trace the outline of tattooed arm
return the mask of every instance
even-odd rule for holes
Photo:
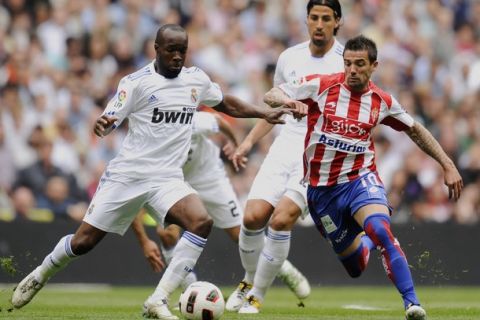
[[[281,89],[275,87],[270,90],[264,95],[264,102],[270,106],[276,108],[274,107],[286,106],[295,110],[299,110],[306,115],[307,110],[307,106],[303,103],[299,101],[294,100],[288,97]]]
[[[426,128],[416,121],[411,128],[405,131],[412,141],[418,145],[420,149],[437,161],[441,166],[444,171],[445,183],[449,190],[449,198],[453,198],[456,202],[460,196],[463,185],[462,179],[454,163],[453,162],[444,151],[438,142]]]

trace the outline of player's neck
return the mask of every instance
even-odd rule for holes
[[[316,45],[311,41],[310,40],[309,47],[310,51],[313,57],[323,57],[333,46],[335,42],[335,38],[331,38],[331,39],[329,42],[322,46],[318,46]]]

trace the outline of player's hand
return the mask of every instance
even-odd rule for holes
[[[460,174],[454,164],[450,165],[452,166],[446,166],[448,167],[444,168],[445,174],[445,184],[448,188],[449,192],[449,198],[455,200],[456,202],[459,198],[464,185],[463,186],[463,181]]]
[[[248,161],[247,155],[250,151],[253,145],[249,141],[245,140],[238,147],[233,154],[232,158],[229,158],[232,162],[236,171],[238,172],[241,168],[245,168]]]
[[[292,109],[285,106],[284,106],[276,108],[272,109],[271,109],[266,112],[264,119],[265,120],[269,123],[274,124],[285,124],[285,121],[281,117],[285,114],[292,114]]]
[[[234,153],[237,147],[232,141],[228,141],[223,147],[222,150],[226,157],[230,160],[232,160]]]
[[[305,103],[295,100],[289,100],[285,103],[284,107],[291,109],[292,114],[295,119],[300,119],[304,117],[308,114],[308,107]]]
[[[146,258],[150,264],[154,272],[158,272],[162,271],[165,267],[165,264],[161,256],[159,247],[158,246],[155,242],[151,240],[148,240],[142,245],[144,254]]]
[[[107,130],[111,128],[114,123],[119,119],[115,117],[109,117],[105,115],[103,115],[97,119],[94,128],[94,132],[98,137],[102,137],[105,136]]]

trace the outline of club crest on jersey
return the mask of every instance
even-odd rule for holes
[[[195,103],[196,102],[198,98],[198,94],[196,89],[194,88],[192,88],[191,91],[191,101]]]

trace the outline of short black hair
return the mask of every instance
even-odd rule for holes
[[[377,47],[374,41],[362,35],[360,35],[353,38],[349,39],[346,43],[344,47],[344,52],[348,50],[353,51],[362,51],[366,50],[368,53],[368,57],[371,64],[377,60]]]
[[[310,0],[307,4],[307,15],[309,14],[311,10],[314,6],[319,5],[326,6],[332,9],[334,13],[334,17],[337,19],[341,19],[342,17],[342,9],[340,4],[338,0]],[[334,29],[334,34],[335,36],[337,32],[339,28],[339,27],[338,27]]]
[[[307,4],[307,14],[309,14],[311,9],[315,6],[317,5],[321,5],[329,7],[334,11],[335,17],[339,19],[342,18],[342,9],[340,4],[338,0],[310,0]]]
[[[155,40],[155,43],[159,43],[160,39],[163,37],[163,33],[167,30],[171,30],[175,31],[184,32],[186,33],[186,31],[182,26],[175,24],[164,24],[158,29]]]

